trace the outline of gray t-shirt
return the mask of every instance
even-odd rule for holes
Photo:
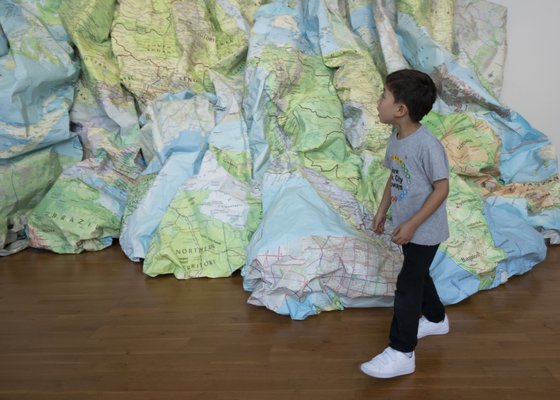
[[[405,139],[397,139],[396,133],[392,134],[389,141],[384,162],[385,166],[391,170],[391,197],[392,219],[395,228],[417,213],[433,190],[432,182],[449,178],[449,169],[447,156],[443,145],[423,126]],[[411,242],[422,245],[433,245],[441,243],[449,237],[449,233],[446,209],[446,200],[438,208],[416,231]]]

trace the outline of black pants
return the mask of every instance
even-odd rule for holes
[[[427,246],[410,243],[402,246],[404,257],[403,267],[397,278],[397,285],[395,293],[394,313],[390,331],[390,347],[401,352],[413,352],[416,346],[419,318],[423,315],[432,322],[441,322],[445,316],[445,310],[429,273],[429,269],[439,245]]]

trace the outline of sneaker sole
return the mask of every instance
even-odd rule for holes
[[[377,378],[386,379],[400,376],[405,375],[411,374],[415,372],[415,367],[399,371],[391,374],[383,373],[378,373],[372,372],[368,370],[361,365],[360,370],[365,374],[369,376]]]

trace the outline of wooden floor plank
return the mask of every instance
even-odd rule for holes
[[[417,370],[415,374],[390,380],[377,380],[360,373],[358,365],[385,348],[392,310],[388,308],[356,309],[326,313],[299,322],[246,303],[248,295],[242,288],[242,278],[238,272],[229,278],[180,281],[171,276],[152,278],[143,275],[141,265],[127,260],[117,244],[101,252],[65,256],[32,249],[0,259],[0,399],[80,400],[179,399],[303,399],[342,400],[381,399],[560,399],[560,246],[549,246],[547,260],[523,276],[511,278],[505,285],[475,295],[447,309],[451,324],[450,335],[422,338],[417,349]]]

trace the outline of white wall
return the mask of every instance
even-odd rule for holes
[[[535,128],[547,135],[556,148],[557,155],[560,155],[560,31],[558,25],[560,21],[560,0],[490,0],[494,3],[506,6],[508,10],[507,34],[508,48],[505,69],[503,90],[500,98],[501,102],[519,113]]]

